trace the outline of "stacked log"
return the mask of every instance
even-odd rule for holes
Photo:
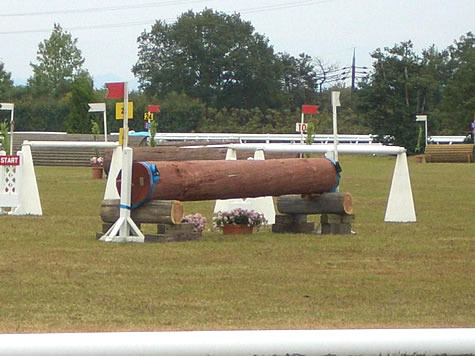
[[[315,195],[308,195],[304,196],[298,195],[288,195],[279,197],[277,201],[277,208],[279,212],[289,214],[352,214],[353,210],[352,203],[352,196],[348,193],[325,193],[327,194]]]
[[[352,196],[348,193],[327,193],[315,195],[290,195],[282,196],[277,199],[277,209],[282,215],[276,215],[276,222],[272,228],[272,232],[283,233],[310,233],[312,232],[324,234],[348,234],[352,233],[351,224],[354,219],[352,203]],[[307,222],[307,215],[317,214],[321,215],[319,228],[315,230],[313,224]]]
[[[139,228],[144,224],[152,224],[156,225],[156,233],[148,234],[144,234],[145,238],[145,242],[164,242],[196,240],[200,239],[201,233],[197,232],[191,224],[180,223],[183,219],[183,203],[175,200],[154,200],[146,203],[138,208],[131,211],[131,217]],[[120,214],[120,202],[117,198],[112,200],[104,200],[101,205],[100,214],[103,224],[103,232],[96,235],[99,239],[116,222]]]
[[[131,218],[137,223],[160,224],[172,224],[172,225],[181,223],[183,216],[183,203],[175,200],[160,201],[156,200],[157,201],[149,201],[142,206],[131,211]],[[114,223],[119,218],[120,212],[120,203],[119,199],[110,199],[102,201],[100,215],[103,222],[108,223]]]
[[[279,196],[289,194],[313,194],[327,192],[336,184],[336,171],[334,166],[328,159],[293,159],[217,161],[149,162],[137,162],[133,164],[131,198],[132,204],[140,203],[149,198],[153,200],[169,200],[192,201],[270,196]],[[155,169],[159,174],[159,181],[154,186],[153,182]],[[117,183],[120,192],[120,176]]]

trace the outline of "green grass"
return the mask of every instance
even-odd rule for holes
[[[342,156],[343,175],[341,191],[352,193],[356,219],[352,228],[357,234],[351,236],[272,234],[268,227],[250,236],[224,236],[218,232],[206,231],[201,241],[161,244],[106,244],[95,240],[95,232],[102,230],[99,213],[105,182],[90,179],[90,169],[37,167],[36,171],[44,215],[40,217],[0,217],[0,332],[107,331],[130,330],[136,331],[163,330],[343,328],[404,327],[475,327],[475,196],[473,190],[475,179],[475,164],[417,164],[410,161],[411,178],[418,221],[412,224],[385,224],[383,219],[395,159],[360,156]],[[211,217],[213,202],[185,203],[185,213],[199,212]]]

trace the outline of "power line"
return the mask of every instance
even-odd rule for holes
[[[334,0],[304,0],[283,4],[278,4],[240,10],[235,12],[247,14],[270,11],[285,9],[294,7],[314,5],[336,1]],[[143,20],[141,21],[125,22],[121,23],[93,25],[73,26],[64,29],[69,31],[112,28],[152,24],[157,20]],[[51,12],[12,14],[8,15],[4,14],[0,14],[0,17],[9,16],[36,16],[36,14],[44,15],[49,14],[90,12],[97,11],[108,11],[125,9],[126,7],[122,6],[118,6],[116,7],[87,9],[79,10],[59,10],[55,12]],[[0,31],[0,35],[36,33],[48,32],[52,29],[32,29],[30,30],[22,30]],[[202,2],[202,0],[195,0],[191,1],[169,1],[165,3],[159,3],[168,5],[172,4]],[[127,7],[128,8],[132,7],[136,8],[143,7],[162,6],[157,3],[149,3],[151,4],[134,5]],[[163,20],[166,22],[172,22],[176,20],[176,18]]]
[[[67,10],[59,10],[43,11],[35,12],[13,13],[1,13],[0,17],[16,17],[37,16],[67,14],[91,13],[96,12],[114,11],[156,7],[194,3],[210,1],[214,0],[169,0],[171,1],[158,2],[141,4],[129,5],[115,6],[96,8],[75,9]]]
[[[319,4],[331,2],[336,1],[334,0],[322,0],[318,1],[312,0],[306,0],[302,1],[298,1],[285,4],[277,4],[265,6],[254,8],[238,10],[239,13],[244,14],[259,13],[257,12],[271,11],[290,8],[302,6],[316,5]]]

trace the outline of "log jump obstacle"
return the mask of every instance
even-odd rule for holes
[[[351,329],[329,330],[266,330],[214,331],[143,332],[63,333],[37,334],[0,334],[0,356],[30,356],[89,355],[160,355],[164,356],[213,355],[225,356],[230,355],[428,355],[472,355],[475,349],[475,328],[435,328],[433,329]]]
[[[388,156],[396,156],[396,160],[393,173],[389,195],[387,202],[384,222],[400,222],[407,223],[416,221],[416,216],[408,167],[406,149],[399,146],[385,146],[381,144],[337,144],[337,152],[340,154],[358,154]],[[334,145],[330,144],[314,144],[310,145],[302,144],[275,144],[239,144],[217,145],[210,145],[206,147],[226,147],[229,151],[229,156],[234,156],[236,151],[247,150],[261,151],[263,155],[268,152],[299,153],[320,153],[333,160],[333,155]],[[200,146],[187,146],[191,148],[202,147]]]
[[[115,142],[109,142],[83,141],[79,142],[57,141],[24,141],[21,150],[17,155],[19,162],[17,166],[5,165],[0,165],[0,175],[2,179],[0,182],[0,213],[11,215],[42,215],[42,209],[31,150],[37,147],[44,147],[61,149],[62,148],[113,148],[114,150],[110,172],[105,191],[104,199],[111,199],[118,198],[119,196],[115,186],[115,180],[120,170],[120,164],[122,153],[122,148]]]

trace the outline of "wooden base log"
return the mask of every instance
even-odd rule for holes
[[[153,200],[167,200],[174,199],[182,201],[192,201],[270,196],[278,196],[288,194],[307,194],[328,192],[336,183],[336,170],[334,166],[328,159],[294,159],[215,161],[152,162],[137,162],[133,164],[132,175],[132,191],[131,198],[132,204],[144,201],[148,196]],[[158,170],[160,178],[155,188],[152,183],[153,175],[151,167]],[[120,189],[120,176],[117,183]]]
[[[131,211],[131,216],[135,223],[140,224],[140,223],[155,224],[180,224],[184,215],[182,202],[174,200],[156,200],[154,201],[150,201],[138,208]],[[119,218],[120,212],[119,208],[120,202],[118,199],[113,199],[109,200],[104,200],[101,205],[100,215],[104,223],[114,223]]]
[[[303,197],[300,195],[290,195],[280,196],[277,200],[277,208],[280,213],[287,214],[352,214],[353,210],[352,205],[352,196],[348,193],[338,193],[326,193],[307,197]]]

